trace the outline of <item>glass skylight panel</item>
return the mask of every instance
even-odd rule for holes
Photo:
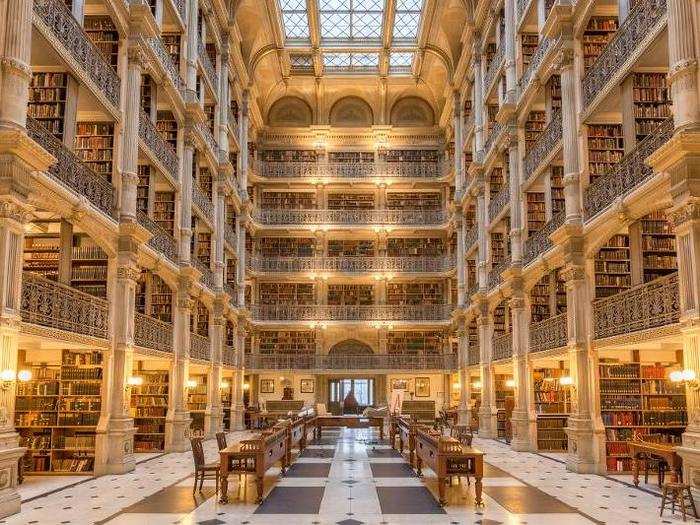
[[[310,31],[306,4],[306,0],[279,0],[285,35],[288,40],[299,40],[308,41],[310,38]]]
[[[417,41],[423,5],[423,0],[396,0],[396,11],[393,32],[393,41]]]
[[[379,62],[379,55],[376,53],[349,53],[344,52],[340,53],[325,53],[323,57],[325,67],[328,72],[370,72],[378,70]]]
[[[401,52],[397,53],[391,53],[390,58],[390,71],[394,72],[405,73],[410,73],[414,57],[414,53],[410,52]]]
[[[385,0],[320,0],[319,5],[321,39],[328,41],[381,41],[384,7]]]

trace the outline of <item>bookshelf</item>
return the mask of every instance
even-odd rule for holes
[[[195,257],[209,269],[211,262],[211,248],[212,234],[207,231],[199,231],[196,233],[197,239]]]
[[[536,419],[537,437],[537,446],[539,451],[558,452],[564,452],[568,450],[568,438],[565,431],[568,420],[568,414],[538,414]]]
[[[191,419],[190,428],[190,436],[203,436],[204,432],[204,419],[207,403],[207,391],[208,387],[207,380],[207,375],[190,375],[188,379],[196,381],[196,385],[188,388],[187,397],[187,404]]]
[[[181,35],[178,33],[166,32],[161,33],[161,39],[166,51],[170,57],[173,63],[179,71],[180,61]]]
[[[643,279],[645,283],[677,271],[676,239],[672,225],[667,219],[664,211],[656,211],[646,216],[641,219],[641,236]]]
[[[118,66],[119,44],[119,34],[114,24],[109,16],[89,16],[85,15],[83,22],[83,27],[89,38],[96,46],[104,58],[112,67],[116,71]]]
[[[556,315],[566,313],[567,309],[567,303],[566,284],[562,274],[562,268],[554,270],[553,275],[554,279],[555,305]]]
[[[305,304],[303,305],[315,304],[314,285],[311,283],[259,283],[259,296],[260,304],[265,305],[288,304]]]
[[[200,167],[198,171],[197,180],[198,186],[201,190],[207,197],[211,202],[213,199],[213,179],[211,171],[206,167]]]
[[[71,286],[84,292],[88,293],[97,297],[106,298],[107,292],[107,268],[108,260],[107,255],[87,234],[74,234],[73,241],[71,265]]]
[[[634,73],[632,78],[633,86],[634,115],[636,139],[640,141],[653,132],[661,122],[671,117],[671,100],[667,82],[666,73]]]
[[[153,91],[153,84],[150,75],[146,74],[142,74],[141,80],[140,93],[141,108],[148,117],[152,119],[153,99],[154,94]]]
[[[163,279],[155,274],[151,274],[150,313],[151,317],[155,318],[168,323],[172,322],[173,302],[173,292]]]
[[[383,156],[385,161],[390,163],[399,162],[418,162],[422,163],[429,162],[438,162],[439,158],[439,154],[437,150],[387,150]]]
[[[567,415],[570,409],[570,401],[569,388],[560,384],[559,379],[569,375],[569,370],[562,368],[542,368],[533,370],[533,377],[534,399],[535,411],[538,415],[543,414],[548,414]]]
[[[470,259],[466,260],[467,268],[467,272],[468,286],[472,286],[473,284],[477,284],[477,264],[475,259]]]
[[[20,364],[32,371],[32,379],[25,383],[18,383],[17,387],[15,411],[15,426],[20,436],[20,445],[28,448],[23,460],[24,470],[28,474],[67,473],[90,473],[94,470],[95,447],[95,432],[101,409],[102,355],[101,351],[85,350],[61,350],[60,361],[49,363],[27,361],[26,351],[20,351]]]
[[[177,143],[178,125],[172,112],[168,111],[161,111],[157,111],[156,128],[166,142],[172,146],[173,151],[177,151]]]
[[[507,382],[512,379],[512,375],[502,374],[495,374],[494,379],[494,383],[497,413],[497,436],[499,439],[503,439],[507,438],[507,422],[508,416],[506,408],[508,398],[513,399],[513,387],[507,386]]]
[[[374,286],[363,284],[358,285],[350,284],[330,284],[328,287],[327,301],[329,305],[359,305],[364,306],[374,304]]]
[[[209,311],[204,303],[197,301],[196,308],[196,319],[193,332],[204,337],[209,338]]]
[[[316,336],[315,331],[311,330],[277,331],[278,330],[264,330],[259,332],[259,353],[267,355],[275,354],[294,355],[313,355],[316,351]]]
[[[387,352],[391,355],[441,355],[445,340],[444,333],[437,331],[391,331],[387,333]]]
[[[561,96],[561,79],[559,75],[553,75],[548,82],[549,87],[550,110],[557,110],[561,108],[562,101]]]
[[[549,318],[551,315],[551,310],[550,306],[551,302],[551,278],[550,274],[545,274],[533,287],[530,293],[530,306],[531,317],[530,319],[532,323],[537,323]]]
[[[327,196],[328,201],[327,205],[328,209],[344,210],[363,209],[373,209],[375,206],[375,197],[373,193],[332,193]]]
[[[137,195],[137,210],[148,214],[149,208],[149,194],[151,173],[151,169],[150,165],[138,165],[138,172]]]
[[[336,163],[373,163],[375,157],[374,152],[328,152],[328,158],[329,162]]]
[[[492,232],[490,235],[490,247],[492,267],[493,268],[498,265],[505,261],[506,254],[506,250],[505,239],[504,234],[500,232]]]
[[[595,276],[596,298],[601,298],[614,295],[631,287],[631,265],[630,240],[628,234],[616,234],[606,244],[602,246],[596,255],[595,260]]]
[[[603,16],[592,16],[583,34],[582,41],[584,67],[585,73],[589,70],[603,51],[615,34],[618,28],[618,21],[617,17]]]
[[[638,435],[645,440],[676,444],[680,442],[680,437],[687,424],[687,413],[684,387],[670,382],[667,378],[670,365],[661,363],[647,363],[639,362],[639,351],[632,351],[633,362],[624,363],[610,359],[602,360],[599,366],[600,380],[601,415],[606,431],[606,460],[608,472],[627,472],[632,470],[632,463],[626,442]]]
[[[64,73],[44,72],[34,72],[32,75],[28,99],[28,115],[39,121],[46,129],[60,141],[63,141],[68,83],[68,75]]]
[[[545,128],[545,124],[546,116],[544,111],[530,111],[524,127],[525,139],[525,150],[526,154],[530,152],[539,136]]]
[[[287,192],[263,191],[261,195],[260,207],[264,209],[314,209],[316,206],[316,197],[314,192]]]
[[[114,126],[114,122],[79,122],[77,125],[77,131],[75,141],[75,152],[82,161],[96,173],[111,181],[113,166]]]
[[[258,251],[262,256],[269,257],[310,257],[314,255],[315,245],[315,239],[310,237],[303,237],[299,238],[295,237],[262,237],[257,240]]]
[[[317,154],[315,150],[261,150],[261,160],[269,162],[317,162]]]
[[[131,387],[131,415],[134,419],[134,423],[137,429],[134,438],[134,452],[150,452],[163,451],[165,447],[165,421],[168,408],[169,370],[144,370],[136,368],[133,372],[135,376],[143,378],[143,385]]]
[[[595,124],[593,125],[588,125],[587,141],[590,182],[594,182],[597,178],[606,174],[613,170],[622,159],[624,155],[624,138],[622,125],[618,124]]]
[[[563,184],[564,169],[563,166],[551,166],[550,179],[550,199],[553,215],[563,211],[565,207],[564,182]]]
[[[175,219],[175,192],[169,191],[155,191],[154,212],[153,220],[171,235],[174,236]]]
[[[392,305],[410,305],[433,304],[440,304],[444,303],[444,286],[442,282],[414,282],[410,283],[387,283],[387,304]]]
[[[526,192],[526,208],[527,218],[528,236],[532,236],[544,227],[546,223],[546,215],[545,194],[542,192]]]
[[[490,171],[488,179],[490,199],[494,199],[500,192],[503,187],[504,183],[503,168],[499,167],[495,167]]]
[[[237,285],[237,266],[236,259],[232,257],[226,257],[226,269],[225,278],[226,282],[235,288]],[[233,297],[232,300],[236,300]]]
[[[44,234],[29,234],[25,235],[25,239],[23,253],[23,271],[27,271],[36,273],[56,282],[59,277],[59,261],[61,249],[59,234],[47,233]]]
[[[507,314],[505,305],[502,303],[494,309],[493,316],[493,333],[494,337],[499,336],[506,333],[506,318]]]
[[[352,240],[334,239],[328,241],[328,257],[374,257],[376,254],[376,249],[374,240]]]
[[[391,257],[422,256],[437,256],[444,255],[445,251],[445,244],[443,240],[439,238],[389,238],[387,241],[387,255]]]
[[[220,389],[220,397],[223,413],[223,426],[224,430],[231,431],[231,411],[232,389],[232,380],[227,378],[226,382],[226,386],[222,386]]]
[[[216,107],[214,104],[204,104],[204,112],[206,117],[206,121],[209,128],[212,134],[214,134],[215,115],[215,111]]]
[[[442,201],[441,194],[437,192],[388,192],[386,196],[386,205],[387,209],[408,210],[418,210],[422,211],[429,210],[439,210],[442,206]]]
[[[521,45],[522,67],[522,74],[526,71],[531,61],[532,57],[538,48],[539,42],[539,35],[535,33],[523,33],[521,36]]]

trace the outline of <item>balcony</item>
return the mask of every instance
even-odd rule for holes
[[[478,239],[478,227],[474,226],[468,230],[465,236],[465,252],[469,252],[473,246],[477,243]]]
[[[70,65],[94,91],[110,109],[111,113],[118,114],[120,105],[120,80],[115,71],[103,57],[100,51],[73,16],[65,2],[58,0],[35,0],[33,4],[34,14],[34,23],[49,42],[49,45],[55,49],[64,61]]]
[[[523,252],[523,265],[526,266],[539,256],[550,250],[554,245],[550,237],[551,234],[564,224],[566,215],[563,210],[558,213],[540,230],[525,240]]]
[[[219,83],[215,65],[212,62],[207,52],[204,44],[200,40],[198,43],[198,52],[200,63],[207,79],[210,84],[210,87],[215,97],[218,95],[218,89]]]
[[[678,273],[663,277],[609,297],[594,301],[594,339],[601,339],[674,324],[679,321],[680,313],[680,305],[678,281]]]
[[[473,295],[477,293],[479,289],[479,285],[476,281],[471,283],[469,287],[466,289],[466,293],[467,303],[469,302],[469,298]]]
[[[444,164],[439,162],[360,162],[335,163],[264,161],[256,161],[256,171],[259,176],[267,178],[327,178],[350,179],[381,178],[386,177],[399,178],[434,179],[444,175]]]
[[[635,190],[654,175],[653,169],[645,163],[646,159],[659,148],[671,139],[674,129],[673,119],[667,119],[657,127],[653,134],[649,135],[637,144],[633,150],[626,154],[622,160],[617,164],[614,170],[600,177],[587,187],[584,194],[584,208],[586,223],[602,212],[616,201]]]
[[[206,361],[210,361],[211,347],[209,338],[195,333],[190,333],[190,351],[189,358]]]
[[[257,321],[369,321],[448,321],[454,307],[450,304],[420,305],[308,305],[276,304],[278,305],[251,305],[252,318]]]
[[[226,244],[228,244],[231,250],[236,251],[237,249],[237,236],[234,230],[229,224],[224,224],[224,240]]]
[[[218,145],[216,140],[215,140],[211,130],[207,124],[201,122],[197,124],[196,123],[195,128],[202,140],[204,145],[208,150],[215,164],[217,164],[220,162],[220,158]],[[224,163],[225,161],[228,159],[224,159]]]
[[[404,210],[379,210],[375,209],[361,210],[330,210],[308,209],[297,210],[273,209],[255,209],[252,214],[254,220],[261,224],[270,226],[301,225],[399,225],[426,226],[437,226],[445,224],[448,220],[448,213],[444,210],[426,211]]]
[[[511,264],[511,257],[509,254],[506,259],[492,268],[488,275],[488,281],[487,285],[489,290],[493,289],[500,285],[502,281],[502,274]]]
[[[490,153],[505,128],[503,124],[495,122],[490,125],[490,128],[486,142],[485,142],[483,151],[484,159],[489,156]]]
[[[487,99],[496,78],[503,65],[505,57],[504,53],[505,51],[505,43],[502,39],[488,67],[484,76],[483,87],[483,93],[484,99]]]
[[[51,134],[37,121],[27,116],[27,127],[28,135],[56,159],[56,163],[49,168],[48,173],[55,179],[70,190],[87,199],[90,203],[110,217],[115,219],[116,213],[115,187],[103,177],[95,173],[81,161],[82,160]]]
[[[492,360],[495,361],[511,358],[512,356],[513,348],[512,333],[505,333],[498,336],[493,337],[492,344]]]
[[[507,184],[489,203],[489,222],[494,223],[505,207],[509,204],[510,200],[510,188]]]
[[[439,257],[366,257],[358,256],[356,257],[252,257],[247,259],[248,265],[250,269],[257,272],[270,273],[319,272],[356,273],[371,272],[416,273],[441,273],[450,271],[455,268],[456,260],[452,257],[445,256]]]
[[[636,4],[614,36],[588,71],[582,81],[582,92],[583,112],[587,112],[594,102],[601,99],[628,74],[629,67],[638,59],[642,51],[660,32],[667,22],[667,0],[639,0]]]
[[[195,182],[192,187],[192,203],[199,211],[212,227],[214,223],[214,210],[212,202],[209,198],[199,187]]]
[[[479,346],[469,346],[467,352],[467,364],[470,366],[478,365],[480,362],[480,350]]]
[[[140,313],[136,311],[135,318],[134,343],[139,347],[168,352],[173,352],[173,325]]]
[[[561,111],[557,111],[552,114],[550,122],[538,137],[530,152],[526,156],[523,161],[523,179],[527,181],[541,169],[558,151],[562,143],[563,132]]]
[[[237,296],[237,288],[235,284],[235,283],[226,282],[223,284],[223,288],[224,292],[228,294],[231,299],[232,304],[234,305],[236,304]]]
[[[543,38],[539,43],[537,49],[531,58],[528,67],[524,72],[519,81],[519,95],[521,98],[523,94],[527,92],[531,82],[537,75],[539,68],[544,62],[548,52],[555,47],[552,39],[548,38]]]
[[[166,79],[170,83],[171,87],[184,101],[186,97],[186,84],[180,75],[178,66],[173,62],[172,58],[165,48],[162,41],[159,37],[148,38],[148,43],[154,55],[165,74]]]
[[[181,19],[183,26],[186,24],[186,0],[171,0],[173,3],[175,9],[179,15]]]
[[[177,155],[171,144],[164,140],[160,132],[158,132],[154,124],[148,116],[141,110],[139,118],[139,140],[143,149],[149,153],[149,157],[154,163],[159,164],[163,171],[169,174],[173,181],[177,181],[179,177],[179,163]]]
[[[238,130],[238,123],[234,113],[230,107],[228,109],[228,125],[230,130],[234,136],[238,140],[237,136]]]
[[[420,370],[453,371],[457,369],[456,355],[425,355],[419,356],[383,355],[254,355],[245,355],[245,370],[252,370],[363,370],[367,371],[386,370]]]
[[[138,223],[149,231],[152,235],[148,242],[149,246],[158,252],[162,254],[173,263],[177,264],[179,259],[177,243],[174,237],[163,228],[155,222],[142,211],[137,211],[137,219]]]
[[[222,354],[222,361],[223,365],[232,367],[236,368],[238,365],[237,353],[235,347],[229,346],[224,346]]]
[[[563,313],[549,318],[538,323],[530,324],[529,343],[529,352],[537,352],[566,347],[568,343],[567,314]]]
[[[70,287],[47,279],[37,274],[23,271],[21,299],[21,317],[23,322],[100,339],[109,339],[109,310],[107,301],[93,296]]]
[[[211,290],[215,290],[216,284],[215,276],[210,267],[195,257],[193,257],[191,261],[194,268],[201,273],[201,280],[204,285]]]

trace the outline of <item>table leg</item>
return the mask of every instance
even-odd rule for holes
[[[264,482],[264,477],[257,474],[256,479],[256,485],[257,497],[256,501],[258,504],[262,503],[263,496]]]
[[[228,472],[225,468],[221,473],[221,477],[220,481],[221,485],[221,490],[220,503],[224,504],[228,503]]]
[[[639,486],[639,460],[637,454],[633,454],[632,460],[633,470],[633,482],[635,486]]]
[[[383,440],[384,438],[384,428],[383,423],[379,425],[380,433],[380,439]]]
[[[439,502],[441,506],[444,506],[446,503],[445,493],[446,489],[445,488],[446,478],[442,477],[438,477],[438,484]]]
[[[478,476],[480,477],[476,477],[475,484],[475,502],[476,506],[483,506],[482,495],[482,477]]]

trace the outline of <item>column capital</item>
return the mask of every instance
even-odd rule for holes
[[[700,199],[696,198],[692,198],[694,199],[674,209],[670,217],[674,228],[682,228],[691,222],[700,221]]]

